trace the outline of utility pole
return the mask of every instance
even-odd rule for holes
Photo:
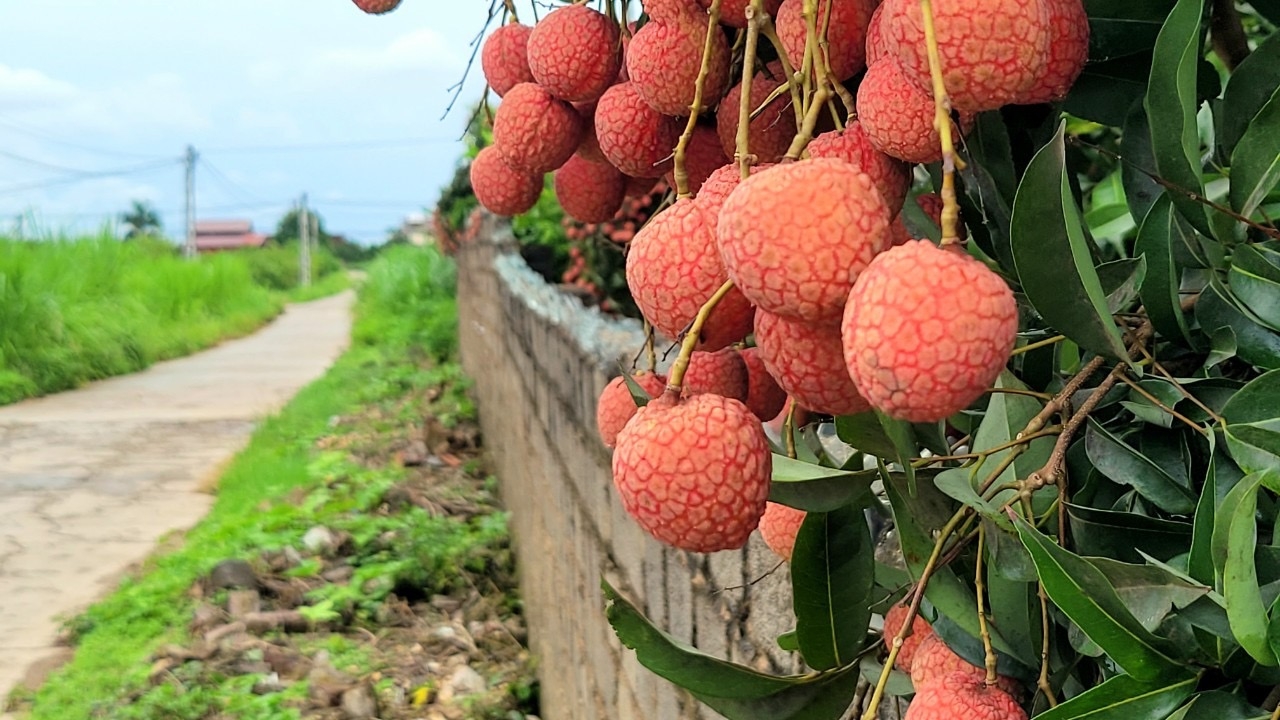
[[[188,145],[186,149],[185,158],[185,214],[186,234],[184,246],[184,256],[190,260],[196,256],[195,229],[195,167],[198,156],[193,146]]]
[[[307,193],[302,193],[298,214],[299,236],[299,286],[308,287],[311,283],[311,228],[310,215],[307,203]]]

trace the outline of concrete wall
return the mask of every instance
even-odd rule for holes
[[[488,217],[474,241],[458,251],[461,352],[466,372],[473,378],[486,442],[510,512],[534,653],[539,657],[544,718],[555,720],[716,718],[715,714],[639,665],[632,652],[622,648],[604,616],[600,580],[603,575],[661,628],[704,651],[769,672],[790,673],[800,669],[795,659],[777,647],[776,636],[793,628],[788,571],[756,536],[744,551],[699,555],[670,550],[649,538],[623,512],[610,479],[610,453],[597,439],[594,417],[596,397],[623,360],[627,364],[644,342],[638,322],[609,319],[543,282],[515,253],[506,225]]]

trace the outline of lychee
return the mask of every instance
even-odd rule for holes
[[[600,149],[594,125],[596,103],[575,103],[574,107],[582,117],[585,125],[581,140],[575,154],[583,159],[595,162],[607,163],[608,161],[603,154]]]
[[[695,0],[643,0],[642,5],[645,13],[652,22],[670,22],[689,17],[698,12],[695,6]]]
[[[698,394],[709,393],[735,399],[745,403],[749,396],[749,375],[745,362],[738,352],[731,348],[724,348],[713,352],[697,351],[692,352],[686,373],[683,380],[683,394],[687,397]]]
[[[1087,15],[1082,0],[1042,0],[1047,10],[1050,36],[1047,48],[1048,55],[1044,71],[1016,101],[1021,104],[1030,104],[1056,101],[1064,98],[1082,71],[1087,60],[1090,31]]]
[[[688,177],[688,189],[690,193],[697,194],[708,177],[716,170],[725,165],[728,161],[721,149],[719,140],[714,129],[706,125],[699,124],[695,128],[685,152],[684,166]],[[675,187],[674,168],[665,176],[669,185]]]
[[[546,89],[535,83],[519,83],[509,91],[495,114],[493,126],[493,143],[511,167],[537,173],[549,172],[564,164],[580,144],[585,125],[581,115],[569,104],[552,96]]]
[[[788,396],[765,366],[758,347],[748,347],[738,351],[746,367],[748,376],[748,391],[746,403],[753,413],[764,422],[777,417],[785,405]]]
[[[595,223],[607,221],[613,217],[622,205],[627,183],[625,176],[610,164],[590,161],[575,155],[554,173],[554,185],[557,198],[564,212],[572,218],[584,223]]]
[[[999,688],[987,686],[983,679],[975,679],[964,673],[951,673],[922,688],[917,687],[917,691],[904,716],[904,720],[951,720],[958,718],[977,720],[1026,720],[1028,716],[1011,695]]]
[[[400,4],[400,0],[354,0],[354,4],[360,9],[368,14],[384,14],[396,9]]]
[[[720,21],[724,24],[738,29],[746,28],[748,23],[746,12],[747,7],[751,4],[751,0],[722,0],[720,7]],[[764,0],[763,6],[767,15],[775,16],[783,0]],[[712,0],[698,0],[701,7],[708,10],[711,6]]]
[[[942,155],[939,132],[935,129],[935,107],[934,98],[909,80],[896,60],[889,56],[876,62],[869,68],[858,89],[857,98],[858,121],[873,146],[882,152],[910,163],[929,163],[939,161]],[[972,126],[972,115],[961,114],[962,129],[952,123],[952,138],[958,140],[964,129]]]
[[[913,661],[919,648],[924,641],[934,635],[932,628],[924,618],[917,614],[913,619],[910,632],[904,639],[895,660],[894,667],[908,674],[912,672]],[[902,628],[909,609],[908,605],[896,604],[884,615],[883,635],[886,645],[891,644]]]
[[[867,28],[877,0],[819,0],[815,25],[820,33],[825,26],[829,62],[832,80],[839,82],[849,79],[865,67]],[[778,35],[793,67],[801,67],[803,60],[807,36],[806,22],[803,16],[804,0],[784,0],[777,13],[776,24]]]
[[[678,119],[659,113],[651,108],[639,95],[632,81],[615,85],[607,90],[597,103],[595,118],[596,135],[601,151],[610,163],[631,177],[659,177],[671,168],[673,151],[681,130]]]
[[[904,201],[910,184],[910,175],[908,167],[900,161],[876,149],[871,143],[860,123],[854,120],[842,131],[833,131],[817,135],[808,146],[809,154],[815,158],[835,158],[851,163],[869,176],[880,192],[891,213],[896,216]]]
[[[723,165],[711,173],[698,192],[696,200],[707,214],[709,219],[714,223],[718,223],[720,211],[725,201],[741,181],[741,169],[737,163]],[[753,176],[774,166],[773,164],[761,164],[752,166],[748,169]]]
[[[866,38],[866,56],[865,60],[868,67],[888,54],[888,49],[882,33],[880,26],[884,5],[880,3],[873,12],[868,24]]]
[[[676,339],[692,323],[701,307],[728,279],[716,248],[715,236],[710,217],[692,199],[680,199],[670,207],[650,219],[631,241],[626,260],[626,282],[641,313],[667,338]],[[753,308],[741,292],[734,287],[715,307],[703,328],[699,348],[716,350],[743,339],[751,330]]]
[[[655,177],[636,177],[628,176],[628,182],[626,192],[626,197],[632,198],[646,195],[654,190],[661,178]]]
[[[811,159],[776,166],[742,181],[723,204],[717,229],[717,239],[726,272],[749,300],[769,312],[808,322],[830,322],[839,318],[853,281],[874,256],[888,247],[890,213],[870,177],[849,163],[832,159]]]
[[[472,189],[479,203],[494,214],[511,217],[526,212],[535,205],[544,187],[544,181],[541,175],[511,168],[493,145],[480,150],[471,163],[469,173]]]
[[[807,513],[803,511],[778,503],[769,502],[759,524],[759,530],[762,538],[768,547],[781,559],[789,562],[792,557],[796,539]]]
[[[704,553],[743,547],[765,510],[772,473],[772,461],[769,445],[759,420],[740,401],[713,394],[701,394],[683,400],[666,393],[639,410],[619,434],[612,464],[614,482],[625,510],[643,529],[662,542],[687,551]]]
[[[929,634],[924,637],[916,647],[911,663],[910,674],[917,693],[941,682],[947,682],[957,676],[985,685],[986,670],[966,660],[953,651],[938,635],[930,630]],[[1020,690],[1018,682],[1009,676],[997,675],[997,687],[1011,696],[1018,694]]]
[[[632,417],[636,414],[637,405],[623,376],[618,376],[608,383],[598,399],[596,413],[597,428],[603,444],[611,449],[616,445],[617,435]],[[651,398],[661,395],[666,388],[666,377],[647,371],[632,373],[632,377]]]
[[[895,247],[878,256],[858,277],[845,309],[842,332],[845,359],[852,379],[863,396],[876,408],[895,418],[917,422],[938,422],[966,408],[989,388],[1007,361],[1017,335],[1018,319],[1017,304],[1007,284],[986,266],[956,246],[941,248],[929,242],[916,240]]]
[[[891,238],[891,245],[896,246],[901,245],[913,239],[911,232],[904,223],[901,212],[891,223],[888,231]]]
[[[484,42],[481,53],[481,67],[487,82],[494,93],[501,97],[517,84],[524,82],[535,82],[528,63],[527,46],[533,28],[517,23],[510,23],[497,28]]]
[[[528,64],[535,80],[555,96],[567,101],[580,102],[596,100],[616,81],[621,63],[621,45],[618,25],[603,14],[584,5],[561,6],[547,14],[534,27],[527,43]]]
[[[785,318],[757,309],[754,329],[756,342],[765,366],[785,392],[803,406],[816,412],[834,415],[848,415],[860,413],[870,409],[868,402],[861,396],[845,368],[840,329],[837,323],[810,324]]]
[[[773,163],[779,161],[787,152],[796,133],[795,121],[790,92],[785,92],[773,100],[757,115],[749,123],[748,147],[759,163]],[[740,103],[742,87],[740,83],[729,90],[716,112],[716,129],[723,152],[729,158],[735,158],[740,114]],[[750,87],[749,99],[752,113],[762,106],[772,93],[787,82],[782,75],[780,66],[775,66],[772,74],[761,72],[754,75]]]
[[[646,103],[656,111],[665,115],[684,117],[689,115],[695,99],[696,83],[701,67],[708,31],[706,19],[690,15],[667,21],[656,21],[645,24],[632,38],[628,47],[626,62],[628,77]],[[724,33],[717,28],[711,36],[712,52],[708,61],[708,73],[704,82],[701,111],[715,106],[728,87],[730,68],[730,48]]]

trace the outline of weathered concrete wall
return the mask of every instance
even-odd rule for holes
[[[643,342],[639,323],[609,319],[547,285],[517,256],[504,225],[489,219],[476,241],[458,253],[461,350],[464,367],[473,379],[485,437],[511,516],[533,649],[540,661],[544,718],[552,720],[719,718],[638,664],[633,653],[622,648],[604,616],[600,580],[603,575],[668,633],[709,653],[767,671],[790,673],[799,669],[791,655],[778,649],[775,637],[793,627],[788,572],[756,536],[745,550],[704,556],[670,550],[649,538],[624,514],[611,481],[609,452],[595,436],[595,400],[624,357],[627,363]]]

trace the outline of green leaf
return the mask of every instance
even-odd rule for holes
[[[1223,157],[1231,157],[1241,139],[1260,110],[1266,105],[1280,85],[1280,35],[1273,34],[1260,44],[1233,72],[1224,90],[1221,110],[1218,114],[1221,119],[1217,135]]]
[[[1194,515],[1192,543],[1188,556],[1188,573],[1198,581],[1216,586],[1217,573],[1215,572],[1212,545],[1218,501],[1216,476],[1219,454],[1213,453],[1210,458],[1200,496]]]
[[[1152,125],[1152,145],[1157,171],[1164,179],[1203,198],[1205,193],[1201,172],[1200,149],[1197,121],[1198,103],[1196,82],[1200,57],[1201,19],[1203,12],[1203,0],[1178,0],[1161,29],[1154,48],[1152,69],[1144,102],[1148,117],[1159,118],[1160,122]],[[1176,208],[1201,232],[1208,236],[1213,234],[1203,206],[1181,193],[1173,192],[1170,196]]]
[[[1085,0],[1084,4],[1089,17],[1090,35],[1089,60],[1093,63],[1126,56],[1149,49],[1154,45],[1161,28],[1173,5],[1173,0],[1127,0],[1120,2],[1113,0]]]
[[[835,418],[835,425],[838,438],[843,442],[864,453],[891,460],[897,458],[897,449],[892,440],[885,431],[879,416],[873,410],[853,415],[839,416]]]
[[[972,452],[983,452],[1007,444],[1016,439],[1027,425],[1043,408],[1043,402],[1027,395],[993,392],[984,415],[974,436]],[[1010,482],[1027,475],[1045,464],[1052,450],[1055,438],[1045,437],[1030,441],[1024,450],[994,482],[993,486]],[[1027,387],[1007,370],[1001,372],[995,383],[995,388],[1026,391]],[[983,467],[996,469],[1007,459],[1012,448],[992,453],[984,460]],[[986,479],[987,473],[979,472],[978,478]]]
[[[1128,562],[1141,562],[1141,551],[1165,560],[1187,551],[1193,528],[1187,523],[1148,517],[1134,513],[1091,508],[1069,503],[1067,509],[1077,550],[1082,554],[1111,557]]]
[[[1272,370],[1251,381],[1235,394],[1221,411],[1226,423],[1225,430],[1228,450],[1237,464],[1247,472],[1260,471],[1280,466],[1280,429],[1275,421],[1278,415],[1275,408],[1280,407],[1280,370]]]
[[[1196,678],[1184,672],[1180,676],[1175,675],[1173,682],[1145,682],[1128,675],[1116,676],[1062,703],[1056,707],[1036,716],[1037,720],[1143,720],[1167,717],[1192,693],[1196,685]]]
[[[1113,435],[1094,419],[1090,418],[1085,437],[1087,455],[1098,471],[1118,483],[1132,486],[1137,492],[1163,510],[1172,514],[1189,515],[1195,509],[1196,496],[1188,487],[1180,483],[1148,458],[1123,441]]]
[[[852,701],[856,687],[850,676],[858,670],[856,665],[836,671],[802,676],[780,677],[765,674],[706,655],[658,630],[634,606],[619,595],[603,578],[602,585],[607,604],[606,615],[623,645],[636,651],[637,661],[657,675],[687,690],[702,702],[731,720],[837,720]]]
[[[1148,173],[1154,171],[1155,162],[1151,141],[1151,131],[1143,102],[1134,102],[1125,118],[1121,140],[1121,150],[1126,161],[1121,166],[1120,170],[1127,204],[1131,215],[1137,222],[1142,223],[1158,200],[1166,197],[1162,188]],[[1148,258],[1148,270],[1155,272],[1156,268]]]
[[[1151,64],[1151,52],[1147,50],[1138,55],[1087,64],[1063,103],[1063,108],[1072,115],[1105,125],[1120,127],[1124,124],[1135,97],[1141,97],[1146,90]],[[1155,166],[1151,164],[1143,167],[1153,171]]]
[[[622,368],[622,375],[625,384],[631,396],[637,407],[644,407],[652,399],[646,390],[636,381],[631,373],[626,368]]]
[[[974,236],[980,247],[1002,267],[1011,271],[1014,266],[1009,243],[1011,210],[1017,185],[1017,180],[1008,130],[999,113],[980,113],[977,118],[974,127],[965,139],[964,148],[966,163],[960,174],[963,185],[965,205],[964,212],[970,226],[979,225]]]
[[[795,630],[779,635],[776,640],[779,648],[787,652],[799,652],[799,644]]]
[[[1230,196],[1232,206],[1239,214],[1250,217],[1280,181],[1280,89],[1276,90],[1251,122],[1231,156],[1231,173]]]
[[[1229,328],[1234,336],[1238,357],[1251,364],[1267,369],[1280,369],[1280,335],[1260,325],[1234,305],[1215,284],[1211,284],[1201,295],[1196,305],[1195,316],[1206,333],[1212,336],[1222,328]]]
[[[1134,252],[1146,259],[1147,271],[1140,288],[1140,297],[1154,327],[1162,337],[1189,345],[1192,341],[1187,318],[1180,305],[1181,272],[1174,258],[1173,245],[1176,233],[1183,232],[1181,217],[1175,213],[1169,195],[1160,195],[1141,223]]]
[[[1258,490],[1262,483],[1264,473],[1253,473],[1242,480],[1229,494],[1222,507],[1225,522],[1215,534],[1215,543],[1220,549],[1225,541],[1225,564],[1222,570],[1223,593],[1232,632],[1243,649],[1259,663],[1269,666],[1277,666],[1277,657],[1268,641],[1267,612],[1259,587],[1255,551],[1257,547],[1257,525],[1256,518]],[[1275,469],[1266,472],[1271,473],[1274,481],[1280,479]]]
[[[848,471],[829,468],[793,459],[775,453],[772,457],[773,469],[770,500],[791,507],[813,512],[827,512],[862,500],[870,495],[871,483],[878,479],[877,471]]]
[[[1190,701],[1176,712],[1169,716],[1168,720],[1267,720],[1271,714],[1251,705],[1239,695],[1223,691],[1209,691],[1199,693],[1192,697]]]
[[[1038,151],[1026,170],[1015,200],[1012,224],[1012,251],[1022,287],[1033,307],[1048,323],[1084,348],[1117,359],[1127,359],[1127,352],[1119,331],[1107,308],[1106,299],[1081,226],[1079,212],[1071,193],[1065,166],[1064,124],[1060,126],[1054,139]]]
[[[1101,264],[1096,268],[1105,297],[1108,311],[1112,313],[1121,312],[1129,308],[1138,295],[1138,290],[1145,277],[1147,270],[1145,259],[1141,257],[1126,258]]]
[[[1035,562],[1047,595],[1082,632],[1106,652],[1119,667],[1138,680],[1151,682],[1178,676],[1182,671],[1167,644],[1147,631],[1129,611],[1115,589],[1098,569],[1082,558],[1061,547],[1020,518],[1016,518],[1015,522],[1019,535]]]
[[[896,459],[906,478],[909,490],[914,493],[916,478],[916,472],[912,463],[918,452],[918,445],[915,438],[913,425],[907,421],[897,420],[892,418],[877,409],[876,414],[886,435],[891,441],[894,447]]]
[[[1145,629],[1154,633],[1174,608],[1181,609],[1211,592],[1211,587],[1194,583],[1180,577],[1157,565],[1125,563],[1106,558],[1088,558],[1088,562],[1101,571],[1114,588],[1126,607]]]
[[[996,505],[983,499],[976,491],[968,468],[950,468],[940,473],[934,480],[935,485],[941,492],[963,504],[978,511],[982,516],[998,520],[1003,518]]]
[[[1271,330],[1280,330],[1280,282],[1248,269],[1244,263],[1233,263],[1228,275],[1228,285],[1232,294],[1254,317]],[[1243,246],[1243,253],[1237,253],[1242,259],[1249,254],[1248,246]]]
[[[870,596],[874,581],[874,548],[862,507],[850,505],[827,513],[808,513],[797,536],[791,564],[794,609],[797,621],[796,633],[802,655],[808,665],[818,670],[828,670],[851,664],[865,644],[871,615]]]

